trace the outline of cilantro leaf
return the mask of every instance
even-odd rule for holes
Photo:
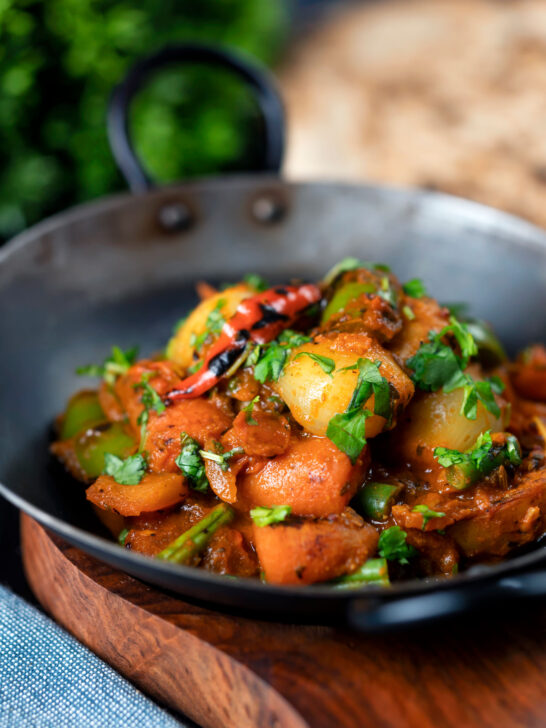
[[[105,464],[104,473],[113,477],[116,482],[123,485],[136,485],[140,483],[146,471],[146,460],[143,455],[139,454],[132,455],[123,460],[116,455],[109,453],[105,453],[104,458]]]
[[[398,526],[395,525],[382,531],[379,538],[378,547],[378,552],[380,556],[390,560],[395,560],[403,565],[409,563],[409,559],[417,554],[416,548],[406,543],[407,533]]]
[[[332,373],[335,369],[335,363],[333,359],[320,355],[311,352],[303,351],[298,354],[294,357],[294,361],[304,356],[307,356],[320,365],[320,366],[325,373],[332,376]]]
[[[199,334],[192,333],[190,340],[190,344],[195,351],[200,352],[205,342],[214,336],[220,334],[224,325],[226,320],[220,310],[226,305],[227,301],[225,298],[220,298],[213,309],[208,315],[206,322],[204,331]]]
[[[165,411],[166,407],[156,390],[149,384],[149,380],[155,376],[157,376],[157,372],[143,372],[140,382],[134,384],[134,389],[142,389],[141,401],[147,411],[153,410],[160,414]]]
[[[265,507],[257,507],[250,510],[250,515],[255,525],[259,527],[263,527],[271,525],[275,523],[283,522],[290,514],[292,510],[291,506],[287,505],[280,505],[269,508]]]
[[[418,278],[414,278],[406,282],[403,286],[404,293],[409,296],[413,298],[420,298],[428,295],[426,288],[422,280]]]
[[[253,418],[252,413],[255,405],[260,399],[260,395],[256,395],[246,406],[243,407],[241,411],[245,412],[245,420],[248,424],[253,425],[258,425],[257,420]]]
[[[252,288],[257,292],[262,292],[270,288],[267,282],[261,275],[254,273],[249,273],[244,276],[243,280]]]
[[[117,377],[126,373],[136,360],[138,353],[138,347],[133,347],[124,351],[116,346],[112,346],[111,355],[104,361],[102,365],[87,365],[76,368],[76,374],[83,376],[89,376],[103,378],[108,384],[113,385]]]
[[[374,414],[366,409],[354,408],[341,414],[337,414],[332,417],[328,424],[326,435],[336,446],[350,458],[352,463],[354,464],[366,443],[365,433],[366,425],[366,420]]]
[[[206,450],[198,450],[201,457],[217,463],[224,472],[228,470],[229,466],[229,461],[233,456],[245,453],[243,447],[236,447],[226,452],[214,452]]]
[[[191,487],[195,490],[204,493],[208,492],[209,486],[205,471],[204,463],[200,453],[199,444],[186,433],[182,431],[181,436],[181,451],[175,460],[176,465],[190,482]]]
[[[412,510],[412,512],[419,513],[422,515],[423,519],[422,530],[425,530],[427,524],[430,519],[435,518],[440,518],[447,515],[443,512],[431,510],[427,505],[421,504],[415,506]]]
[[[256,347],[260,350],[258,355],[254,355],[254,350],[250,356],[254,360],[258,356],[260,357],[254,365],[254,378],[263,384],[267,381],[277,381],[292,349],[311,341],[310,337],[304,335],[289,329],[285,329],[277,339],[262,347]]]
[[[125,528],[118,533],[118,542],[121,546],[125,546],[125,542],[130,530],[131,529]]]
[[[366,443],[365,433],[366,425],[366,420],[374,414],[384,417],[390,423],[392,415],[391,398],[391,391],[389,383],[379,372],[381,361],[373,361],[360,357],[355,364],[344,368],[339,371],[358,369],[359,373],[356,385],[349,404],[345,413],[333,415],[328,424],[326,435],[340,450],[349,456],[353,465]],[[374,392],[374,412],[362,408]]]
[[[395,289],[391,287],[390,282],[388,276],[384,276],[381,280],[381,284],[377,294],[384,300],[393,308],[397,307],[398,297],[397,293]]]
[[[493,442],[490,430],[480,434],[473,446],[464,452],[443,447],[436,447],[433,454],[442,467],[448,469],[448,482],[459,490],[468,487],[489,474],[502,465],[509,463],[518,466],[521,462],[521,450],[517,439],[512,435],[507,435],[505,442]]]

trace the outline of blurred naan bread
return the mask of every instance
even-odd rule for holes
[[[473,199],[519,214],[546,227],[546,0],[389,0],[378,3],[352,5],[341,9],[295,47],[281,74],[281,88],[286,100],[289,122],[289,148],[285,168],[288,177],[379,181],[436,188]]]

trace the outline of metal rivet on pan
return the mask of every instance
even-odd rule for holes
[[[280,200],[274,198],[273,196],[264,194],[256,197],[252,202],[251,207],[251,214],[257,222],[264,224],[273,224],[280,221],[285,215],[286,209]]]
[[[172,202],[161,207],[158,213],[158,220],[163,229],[168,232],[178,232],[187,230],[192,226],[194,219],[191,209],[184,202]]]

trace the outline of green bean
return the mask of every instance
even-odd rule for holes
[[[401,490],[401,486],[384,483],[372,482],[365,485],[363,489],[357,494],[357,500],[360,507],[359,509],[365,517],[378,521],[383,521],[388,517],[394,500],[397,495]]]
[[[335,588],[357,588],[369,584],[379,584],[385,586],[390,586],[387,561],[385,558],[375,558],[366,560],[356,571],[338,578],[331,582]]]
[[[217,506],[192,527],[177,538],[157,555],[157,558],[181,564],[187,564],[193,556],[201,552],[206,546],[212,535],[222,526],[230,522],[234,516],[234,511],[229,505],[222,503]]]

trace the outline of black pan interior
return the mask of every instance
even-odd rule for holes
[[[468,301],[471,313],[492,321],[511,352],[531,341],[546,341],[546,234],[526,223],[479,205],[432,193],[338,184],[290,185],[268,178],[243,178],[166,188],[138,197],[125,195],[80,208],[50,220],[25,233],[0,252],[0,481],[11,500],[75,543],[137,576],[186,595],[230,604],[283,609],[308,614],[344,605],[350,597],[319,587],[303,591],[280,589],[253,583],[238,584],[200,572],[162,564],[125,552],[104,538],[79,488],[51,460],[46,450],[51,422],[70,394],[84,383],[74,374],[75,366],[102,360],[113,343],[125,347],[140,343],[143,356],[164,346],[174,323],[197,301],[193,288],[195,280],[231,281],[252,270],[274,281],[318,277],[340,258],[349,255],[389,263],[402,278],[423,277],[431,293],[443,302]],[[191,224],[186,230],[167,231],[159,221],[163,209],[180,203],[190,212]],[[498,572],[540,559],[544,548],[492,570]],[[431,588],[427,584],[400,586],[391,595]],[[276,215],[261,214],[273,206]],[[459,582],[479,577],[466,575]]]

